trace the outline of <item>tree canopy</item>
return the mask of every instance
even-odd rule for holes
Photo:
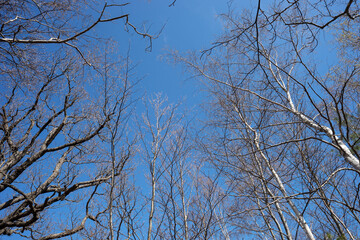
[[[97,29],[115,22],[122,26],[126,34],[147,39],[150,47],[161,34],[139,26],[127,8],[134,3],[118,2],[60,0],[56,1],[8,1],[0,2],[0,219],[0,238],[19,239],[233,239],[358,239],[360,235],[360,135],[359,6],[357,1],[283,0],[271,2],[259,0],[245,10],[233,1],[228,1],[228,12],[219,15],[224,30],[216,40],[209,40],[207,48],[191,52],[180,52],[169,49],[166,59],[181,66],[194,84],[207,93],[197,103],[171,103],[164,94],[141,91],[141,83],[134,73],[138,70],[131,60],[131,51],[120,54],[115,41]],[[183,1],[167,1],[165,6],[176,8]]]

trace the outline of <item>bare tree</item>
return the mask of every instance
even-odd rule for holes
[[[146,111],[143,115],[143,120],[144,124],[142,128],[140,124],[141,140],[143,144],[146,162],[148,164],[149,172],[150,186],[151,192],[149,201],[150,207],[148,221],[148,226],[147,239],[149,240],[155,238],[158,233],[154,229],[154,220],[157,203],[156,200],[159,186],[159,180],[164,173],[167,166],[163,166],[164,161],[160,161],[163,158],[165,145],[171,137],[175,122],[175,108],[171,106],[166,106],[165,104],[166,99],[163,99],[160,94],[149,100],[150,107],[146,104]],[[158,225],[162,225],[162,220],[159,221]],[[153,236],[153,232],[155,232],[155,236]]]
[[[216,211],[222,201],[217,184],[216,180],[206,177],[202,170],[203,165],[194,154],[194,147],[190,140],[189,124],[186,119],[185,115],[178,112],[181,107],[168,104],[165,98],[158,94],[146,104],[146,113],[142,115],[144,123],[141,132],[141,137],[147,165],[149,170],[148,179],[150,183],[150,192],[145,191],[144,195],[147,196],[148,214],[147,234],[143,233],[149,239],[210,239],[215,236],[219,232],[218,221],[216,217]]]
[[[313,47],[318,45],[318,36],[323,29],[331,27],[342,22],[344,19],[351,22],[356,23],[359,17],[359,6],[357,2],[353,0],[343,1],[334,1],[324,0],[326,1],[301,0],[287,1],[281,0],[270,3],[260,0],[254,2],[253,9],[247,12],[252,16],[245,18],[240,26],[234,22],[234,32],[229,36],[225,38],[222,38],[215,42],[212,47],[204,51],[208,53],[212,50],[222,45],[225,45],[239,41],[244,33],[251,31],[253,32],[255,38],[260,37],[260,32],[264,25],[281,24],[288,27],[292,27],[301,28],[308,32],[308,42]],[[229,11],[233,13],[233,1],[228,1]],[[280,36],[280,32],[274,36]],[[230,14],[224,14],[225,17]]]
[[[101,144],[97,146],[102,149],[99,152],[99,158],[104,158],[103,167],[111,170],[109,181],[98,188],[97,194],[99,197],[92,202],[98,211],[96,224],[87,228],[83,235],[90,239],[119,239],[125,236],[130,236],[132,227],[130,221],[132,215],[133,207],[135,203],[134,196],[135,192],[131,182],[131,178],[134,168],[129,166],[135,152],[136,141],[130,136],[133,134],[129,125],[129,121],[132,116],[132,105],[131,94],[134,87],[130,80],[133,68],[131,65],[129,55],[123,59],[117,62],[110,61],[109,58],[114,59],[109,52],[115,51],[113,49],[109,50],[111,44],[107,43],[104,52],[104,67],[101,73],[101,77],[104,83],[104,93],[107,105],[119,101],[120,107],[106,126],[101,136]]]
[[[359,218],[358,191],[360,167],[359,142],[359,81],[357,32],[353,30],[358,26],[356,2],[322,1],[280,1],[267,6],[259,0],[257,9],[237,15],[233,10],[224,16],[227,31],[209,51],[198,56],[194,54],[184,57],[175,54],[175,59],[187,65],[192,72],[204,82],[213,97],[210,106],[210,120],[203,139],[204,152],[213,166],[225,177],[228,188],[226,217],[231,226],[227,228],[231,234],[250,234],[259,238],[286,239],[327,239],[338,238],[355,239],[359,234]],[[317,35],[324,28],[336,38],[335,44],[340,51],[338,57],[321,50],[322,45],[332,48]],[[323,60],[328,57],[333,59],[325,65]]]
[[[99,25],[111,22],[120,22],[119,28],[123,28],[149,40],[149,47],[154,36],[140,30],[131,23],[127,8],[128,2],[78,1],[38,1],[27,0],[23,1],[0,1],[0,80],[1,84],[0,99],[1,108],[0,117],[0,235],[14,235],[37,239],[52,239],[70,236],[86,228],[82,236],[92,238],[104,238],[117,239],[125,235],[129,238],[136,235],[134,219],[136,215],[134,189],[130,181],[131,175],[126,165],[134,153],[134,141],[128,138],[127,124],[132,86],[129,75],[130,71],[129,57],[119,62],[114,61],[114,56],[104,57],[102,43],[109,43],[103,35],[98,36],[95,31]],[[116,11],[124,14],[113,15]]]
[[[101,184],[111,181],[122,172],[123,165],[106,166],[106,159],[97,155],[103,141],[103,136],[109,126],[122,125],[122,119],[118,117],[126,109],[130,87],[130,83],[119,78],[115,80],[118,92],[109,93],[105,82],[98,78],[104,68],[106,73],[107,63],[103,64],[95,51],[91,54],[84,53],[90,32],[100,23],[114,21],[122,18],[126,20],[125,24],[136,30],[128,21],[128,15],[110,17],[107,12],[110,7],[123,7],[127,4],[115,5],[106,3],[94,19],[95,12],[86,8],[91,6],[82,1],[59,1],[55,2],[41,1],[3,1],[0,5],[0,10],[2,18],[0,47],[1,51],[1,120],[0,135],[1,141],[0,154],[0,235],[11,235],[16,234],[26,237],[45,239],[51,239],[69,236],[83,229],[88,220],[97,221],[97,213],[92,212],[92,205]],[[60,224],[54,224],[50,217],[62,205],[67,206]],[[78,23],[84,21],[91,23],[82,29]],[[83,62],[92,65],[91,69],[84,66]],[[99,91],[92,91],[96,85]]]
[[[103,82],[96,77],[93,72],[84,72],[82,64],[77,64],[79,58],[72,58],[66,54],[60,58],[54,58],[54,65],[37,74],[38,80],[30,83],[7,80],[8,88],[2,95],[1,130],[1,234],[16,234],[51,239],[71,235],[83,229],[88,218],[96,222],[98,215],[92,212],[92,204],[101,189],[99,185],[110,181],[113,185],[116,176],[120,175],[125,163],[131,155],[131,147],[122,151],[122,158],[117,162],[114,148],[118,138],[116,129],[121,127],[124,121],[122,117],[126,111],[131,86],[126,76],[122,78],[121,71],[111,82],[107,80]],[[74,202],[69,208],[69,214],[73,206],[77,211],[76,216],[84,216],[82,220],[69,228],[65,223],[63,231],[53,225],[49,229],[60,233],[52,233],[47,236],[43,229],[38,229],[37,223],[57,209],[52,207],[64,201],[69,203]],[[99,149],[103,148],[108,131],[112,140],[110,141],[111,157],[107,158],[99,154]],[[92,91],[92,86],[97,86],[99,91]],[[110,86],[117,91],[109,91]],[[63,212],[64,220],[68,212]],[[105,65],[105,74],[109,74]],[[48,225],[52,219],[46,219]],[[112,165],[106,164],[111,159]]]
[[[137,28],[129,22],[129,14],[118,15],[114,16],[110,14],[112,9],[120,10],[126,7],[129,3],[117,3],[116,1],[108,3],[101,1],[71,1],[63,0],[54,2],[42,1],[34,1],[26,0],[21,3],[10,1],[3,1],[0,5],[0,9],[2,18],[0,30],[0,40],[2,48],[2,53],[5,64],[19,65],[23,67],[30,64],[37,65],[36,59],[31,59],[36,55],[45,54],[49,49],[53,50],[57,48],[69,48],[78,53],[86,64],[92,65],[87,48],[91,44],[95,44],[94,37],[94,30],[98,25],[110,22],[123,20],[126,29],[130,28],[138,34],[149,39],[151,44],[152,36],[147,33],[139,32]],[[103,4],[102,8],[97,7]]]

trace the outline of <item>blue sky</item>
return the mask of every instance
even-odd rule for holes
[[[198,82],[190,78],[189,74],[183,72],[181,65],[175,65],[167,63],[162,57],[170,50],[177,50],[181,53],[185,53],[188,51],[199,51],[209,48],[216,38],[222,34],[223,28],[219,14],[227,12],[228,0],[177,0],[175,6],[169,7],[172,0],[133,0],[131,4],[121,9],[117,8],[111,15],[116,16],[129,13],[129,21],[141,31],[143,25],[147,29],[149,34],[155,35],[162,29],[163,29],[158,38],[153,40],[152,51],[145,51],[149,44],[148,40],[143,38],[130,29],[129,32],[124,31],[124,21],[120,20],[118,21],[100,25],[96,27],[96,32],[100,34],[105,38],[109,37],[119,44],[120,48],[120,54],[125,55],[130,45],[130,56],[132,63],[137,66],[134,71],[136,78],[142,81],[137,85],[137,93],[134,98],[142,97],[144,92],[150,95],[160,92],[168,97],[170,103],[176,103],[180,101],[189,109],[196,109],[203,99]],[[254,11],[256,8],[257,1],[251,1],[247,0],[234,2],[237,7],[237,11],[241,11],[245,7]],[[324,45],[318,52],[326,52],[326,57],[336,53],[333,51],[328,51],[328,45]],[[140,100],[138,106],[137,112],[142,112],[143,108]],[[144,177],[136,175],[136,181],[144,181]],[[325,58],[323,61],[331,63],[332,58]],[[141,171],[145,168],[138,167]],[[142,164],[139,159],[138,165]]]
[[[170,1],[160,1],[136,0],[122,10],[130,14],[130,21],[140,29],[144,26],[149,29],[149,33],[155,34],[164,27],[158,38],[153,41],[151,53],[145,50],[149,42],[131,31],[128,33],[122,31],[123,27],[122,22],[106,25],[102,25],[103,29],[111,38],[119,43],[122,51],[126,52],[130,43],[131,48],[130,57],[132,62],[137,65],[135,72],[142,80],[139,86],[139,90],[148,94],[161,92],[168,96],[170,102],[184,101],[186,99],[190,100],[197,96],[197,91],[193,80],[185,81],[190,76],[183,74],[181,66],[170,64],[160,58],[170,49],[182,52],[193,50],[199,50],[208,48],[211,44],[222,31],[221,19],[217,16],[227,10],[227,1],[204,0],[178,0],[174,6],[168,7]]]

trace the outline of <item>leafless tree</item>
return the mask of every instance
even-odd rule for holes
[[[104,158],[105,167],[111,170],[111,175],[109,181],[102,185],[97,192],[98,197],[97,201],[92,201],[98,212],[96,224],[88,227],[83,235],[89,239],[118,239],[133,234],[133,227],[131,221],[132,216],[135,212],[134,208],[136,201],[136,193],[135,188],[131,182],[131,177],[133,173],[134,167],[130,167],[130,161],[133,160],[135,152],[135,140],[130,137],[132,133],[129,126],[129,121],[132,116],[132,108],[131,93],[134,87],[129,79],[132,77],[132,69],[129,56],[118,62],[112,62],[108,60],[111,51],[105,51],[105,60],[103,73],[101,74],[104,84],[104,94],[108,104],[117,101],[114,99],[119,99],[120,108],[106,126],[101,137],[102,144],[98,146],[101,150],[99,153],[99,158]],[[110,43],[105,46],[108,50]],[[118,71],[121,67],[121,72]]]
[[[67,59],[55,59],[55,64],[48,69],[44,69],[38,76],[39,80],[31,83],[20,83],[8,81],[8,87],[2,95],[1,128],[1,211],[1,234],[21,233],[29,230],[35,237],[38,233],[31,227],[42,215],[45,210],[61,201],[77,201],[75,191],[81,192],[85,189],[98,185],[107,181],[111,178],[111,170],[102,167],[104,159],[96,159],[96,147],[99,136],[110,122],[117,112],[122,111],[122,102],[126,100],[125,95],[108,103],[109,97],[105,96],[101,92],[92,93],[87,85],[96,84],[82,73],[81,66],[76,66],[77,59],[70,60],[68,56],[63,56]],[[96,219],[89,211],[89,205],[96,191],[95,189],[86,202],[86,209],[82,223],[75,228],[56,234],[51,234],[43,239],[65,236],[78,231],[84,227],[86,219]],[[121,168],[115,168],[116,176],[120,173]],[[97,97],[100,101],[92,101],[93,97]],[[127,92],[126,85],[123,91]]]
[[[147,198],[147,207],[144,213],[148,214],[147,234],[143,234],[149,239],[211,239],[215,237],[222,239],[226,234],[226,226],[221,210],[224,195],[221,191],[219,181],[208,176],[203,170],[204,165],[195,153],[194,145],[191,140],[192,136],[185,115],[179,112],[180,106],[168,104],[165,98],[160,93],[146,103],[146,112],[143,116],[143,124],[140,132],[146,161],[149,171],[148,177],[151,191],[143,193]]]
[[[204,51],[205,53],[209,53],[214,49],[222,45],[230,44],[239,41],[244,33],[251,31],[253,32],[255,38],[259,38],[261,29],[266,25],[266,26],[281,24],[288,27],[301,28],[308,32],[308,42],[313,47],[318,45],[318,35],[322,30],[333,26],[340,23],[345,19],[354,23],[358,21],[360,8],[357,2],[353,0],[343,1],[334,1],[328,0],[324,1],[302,0],[286,1],[282,0],[269,3],[269,2],[258,0],[259,1],[253,2],[252,9],[247,9],[248,13],[252,16],[245,18],[240,26],[234,22],[234,32],[228,37],[219,39],[218,41],[214,42],[212,47]],[[228,1],[229,8],[229,12],[234,13],[233,5],[233,1]],[[280,37],[280,32],[273,31],[274,37],[276,36]],[[223,16],[225,17],[230,14],[224,14]]]
[[[87,225],[94,226],[100,223],[101,213],[94,206],[106,187],[106,183],[110,183],[110,196],[106,200],[109,204],[106,209],[110,216],[108,222],[110,226],[110,236],[114,235],[114,220],[111,216],[114,211],[112,204],[117,201],[113,193],[115,182],[123,173],[124,166],[132,154],[132,142],[119,147],[124,135],[119,132],[124,127],[132,84],[128,78],[127,60],[117,65],[113,60],[105,61],[99,43],[95,49],[94,30],[99,24],[123,19],[125,26],[130,28],[138,34],[151,39],[150,35],[140,32],[129,21],[129,15],[110,16],[109,8],[124,8],[127,4],[116,4],[104,3],[101,9],[95,10],[100,2],[78,1],[58,1],[54,2],[42,1],[1,1],[0,6],[1,23],[0,34],[1,110],[0,133],[0,235],[14,235],[37,239],[51,239],[64,237],[77,233]],[[111,149],[110,156],[100,154],[100,149]],[[124,194],[129,190],[123,189]]]
[[[207,87],[213,97],[210,104],[210,120],[202,144],[208,160],[227,180],[228,190],[226,200],[228,204],[225,216],[231,226],[227,228],[230,234],[249,234],[260,239],[318,239],[356,239],[359,234],[359,217],[358,192],[360,164],[359,144],[360,140],[359,123],[359,100],[358,33],[354,30],[358,24],[356,2],[324,1],[281,1],[267,5],[259,1],[257,9],[237,15],[234,11],[223,15],[227,31],[212,48],[198,56],[194,53],[185,58],[175,54],[175,60],[184,63]],[[335,37],[334,45],[328,44],[317,35],[324,28]],[[325,45],[331,49],[326,52],[320,48]],[[332,59],[331,63],[323,61],[327,57]],[[339,55],[329,54],[338,49]]]
[[[166,163],[164,160],[164,150],[172,136],[175,127],[176,117],[175,107],[166,105],[166,99],[161,96],[161,94],[157,94],[153,99],[149,99],[149,103],[145,102],[146,107],[146,111],[143,115],[143,124],[139,125],[141,134],[141,139],[145,155],[145,161],[148,165],[150,186],[151,191],[149,200],[150,210],[149,208],[148,226],[147,239],[149,240],[157,237],[158,233],[156,229],[159,229],[163,221],[162,214],[156,216],[160,218],[159,222],[154,223],[156,218],[155,215],[156,209],[158,205],[157,201],[159,189],[161,185],[159,182],[167,168]]]
[[[119,22],[119,30],[130,31],[148,40],[151,49],[151,41],[156,37],[132,24],[127,9],[129,2],[107,1],[38,1],[27,0],[23,1],[0,1],[0,80],[1,84],[0,99],[0,235],[14,235],[37,239],[50,239],[66,237],[84,230],[82,236],[92,239],[101,238],[119,239],[124,236],[136,239],[137,225],[134,220],[138,213],[135,207],[138,197],[131,180],[132,172],[125,165],[133,157],[135,141],[128,135],[127,127],[129,116],[130,94],[133,86],[129,75],[131,71],[128,57],[118,62],[113,60],[115,56],[106,55],[107,51],[103,46],[108,44],[107,37],[96,31],[99,25],[111,22]],[[116,11],[124,14],[113,15]]]
[[[37,65],[36,59],[34,60],[34,55],[38,55],[45,54],[47,51],[62,48],[69,48],[78,53],[86,64],[92,65],[91,59],[87,58],[93,54],[89,53],[87,46],[97,43],[91,39],[96,38],[94,31],[97,26],[105,23],[123,20],[126,29],[130,28],[138,34],[149,39],[151,45],[152,36],[145,32],[140,32],[129,20],[129,14],[111,16],[111,9],[115,9],[120,10],[126,7],[129,3],[117,3],[116,1],[108,3],[101,1],[72,1],[62,0],[54,2],[25,0],[20,3],[12,1],[1,1],[0,6],[1,16],[0,39],[3,58],[2,62],[7,65],[18,65],[23,68],[31,63]],[[103,5],[99,10],[99,5]]]

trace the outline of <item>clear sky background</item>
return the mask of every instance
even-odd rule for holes
[[[122,9],[122,14],[129,13],[130,15],[129,21],[141,30],[145,26],[149,33],[155,35],[163,28],[158,38],[153,40],[152,49],[149,53],[146,49],[149,43],[147,39],[144,39],[135,33],[131,29],[127,32],[123,31],[125,25],[122,21],[101,25],[97,31],[103,31],[107,35],[120,44],[122,54],[126,54],[129,44],[131,47],[130,56],[132,63],[137,65],[135,72],[138,78],[142,79],[137,89],[142,93],[152,94],[161,92],[168,97],[170,102],[181,102],[190,108],[195,107],[196,103],[200,103],[202,99],[199,84],[193,79],[189,79],[190,75],[184,72],[181,65],[176,65],[168,63],[160,57],[166,54],[170,50],[177,50],[181,53],[185,53],[188,51],[200,51],[209,48],[214,41],[223,33],[223,23],[220,14],[228,12],[229,1],[231,4],[231,9],[238,13],[244,10],[256,11],[258,1],[244,0],[240,1],[218,0],[177,0],[174,6],[168,7],[172,0],[133,0],[130,4]],[[331,52],[335,55],[335,51],[329,52],[329,45],[324,43],[324,48],[318,48],[319,53],[324,53],[328,54]],[[328,57],[323,60],[329,64],[336,58]],[[273,2],[269,1],[262,1],[263,6]],[[326,42],[329,40],[319,38],[319,40]]]
[[[122,8],[114,8],[114,12],[110,13],[112,17],[124,14],[129,14],[129,21],[141,32],[146,32],[152,35],[160,35],[152,43],[151,51],[147,51],[149,40],[138,35],[130,27],[128,32],[124,30],[124,23],[123,19],[113,22],[97,25],[95,31],[104,38],[110,38],[120,45],[120,54],[125,57],[130,45],[130,57],[132,64],[137,66],[134,71],[135,75],[133,81],[141,80],[137,86],[134,98],[142,97],[145,93],[149,95],[159,92],[168,97],[170,103],[181,103],[188,109],[194,109],[199,112],[191,112],[192,116],[202,112],[197,107],[204,99],[198,82],[190,78],[190,74],[184,72],[181,65],[176,65],[166,62],[163,57],[170,50],[176,50],[183,54],[189,51],[199,52],[209,48],[224,31],[220,14],[228,12],[229,0],[177,0],[174,6],[168,6],[174,0],[131,0],[130,4]],[[245,9],[256,11],[257,1],[245,0],[232,0],[232,9],[239,13]],[[148,186],[145,178],[141,171],[148,173],[148,169],[140,165],[136,174],[136,183],[141,187],[145,188],[143,194],[151,190]],[[335,58],[328,57],[336,54],[335,51],[329,51],[329,45],[325,44],[317,51],[325,53],[322,61],[331,63]],[[144,109],[140,102],[137,106],[137,113],[141,113]],[[137,164],[141,164],[141,155]],[[329,68],[318,68],[325,71]],[[120,4],[127,1],[119,0]],[[10,237],[4,239],[17,239]],[[268,3],[272,1],[264,1]]]
[[[170,102],[176,102],[181,101],[185,104],[199,100],[199,90],[193,80],[186,80],[190,76],[183,73],[181,66],[170,64],[160,58],[170,50],[177,50],[182,53],[189,51],[198,51],[209,48],[211,45],[222,32],[223,27],[219,14],[227,12],[228,6],[228,0],[177,0],[175,6],[169,7],[171,0],[134,0],[127,6],[123,8],[123,13],[130,13],[129,21],[141,30],[145,26],[149,33],[155,35],[163,28],[158,38],[153,40],[152,48],[151,52],[145,50],[148,45],[148,40],[143,38],[136,34],[131,30],[127,33],[123,31],[124,26],[122,22],[101,25],[97,31],[104,31],[104,33],[120,44],[121,52],[125,54],[130,44],[131,47],[130,56],[132,63],[137,65],[135,72],[142,80],[138,87],[140,91],[149,94],[161,92],[168,97]],[[236,4],[238,9],[244,7],[250,1],[242,1],[241,4]]]

